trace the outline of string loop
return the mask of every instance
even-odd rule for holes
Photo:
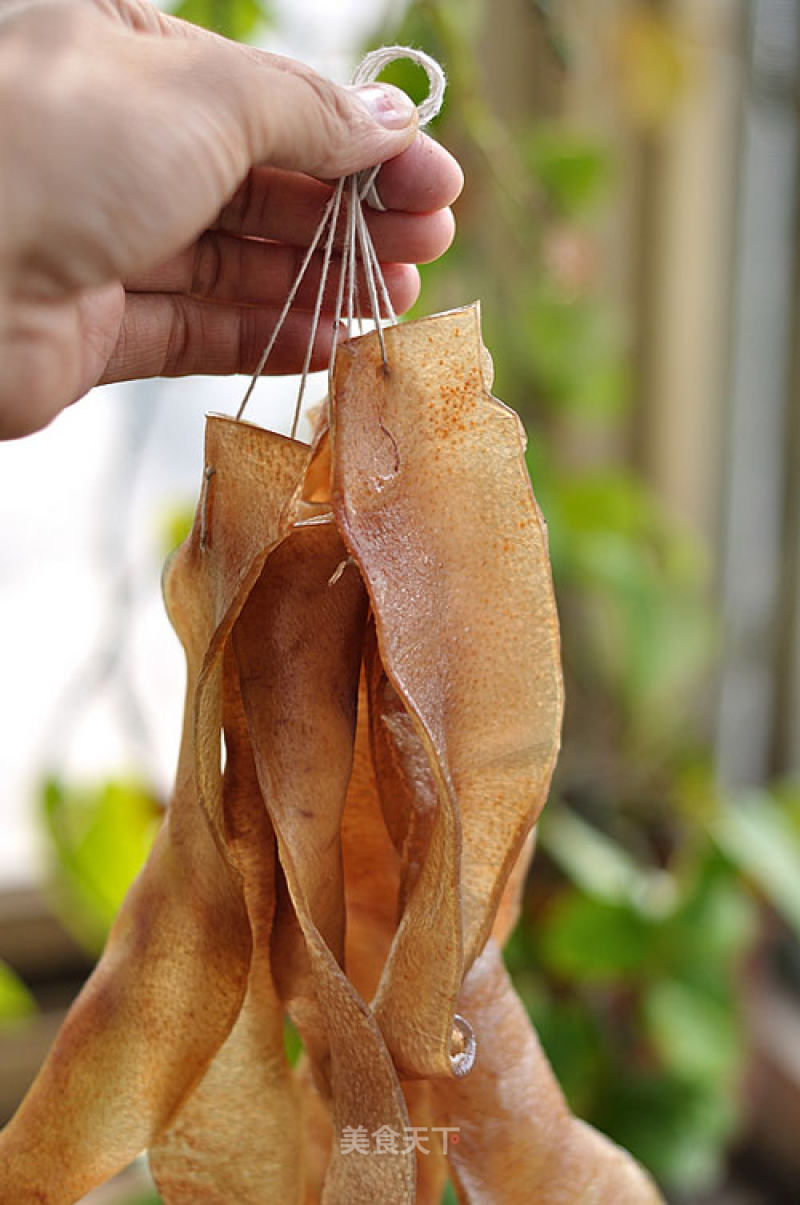
[[[330,270],[340,212],[345,208],[344,244],[339,266],[339,280],[334,321],[333,343],[329,367],[332,372],[338,330],[343,320],[348,337],[352,336],[354,319],[360,312],[357,272],[360,266],[366,280],[371,315],[376,327],[385,366],[386,348],[383,332],[383,321],[397,322],[380,264],[363,210],[364,203],[377,210],[385,210],[375,186],[382,163],[355,175],[340,179],[327,205],[238,410],[236,418],[241,419],[259,378],[264,370],[314,254],[322,243],[323,253],[320,279],[291,431],[292,439],[296,436],[314,345],[321,317],[323,298]],[[374,82],[387,65],[399,59],[409,59],[425,70],[430,85],[428,95],[418,107],[418,124],[421,129],[438,114],[442,106],[446,85],[445,73],[434,58],[419,50],[401,46],[386,46],[368,53],[359,65],[351,79],[354,86]]]
[[[367,53],[355,71],[351,81],[353,85],[360,85],[374,82],[385,68],[393,62],[403,59],[413,62],[425,71],[429,82],[429,94],[417,107],[419,127],[423,128],[439,114],[443,103],[446,86],[446,76],[440,64],[428,54],[420,50],[399,45],[392,45],[379,48]]]
[[[389,64],[400,59],[406,59],[413,62],[425,71],[429,84],[428,96],[417,106],[418,118],[418,128],[422,129],[440,113],[446,89],[446,76],[440,64],[425,52],[407,47],[394,45],[376,49],[365,56],[352,77],[352,84],[357,85],[374,82]],[[361,199],[375,211],[387,212],[379,194],[376,182],[382,163],[359,173],[359,194]]]

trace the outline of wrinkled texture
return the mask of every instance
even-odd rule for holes
[[[584,1123],[572,1117],[523,1008],[504,969],[498,947],[491,939],[467,976],[458,1004],[470,1018],[481,1036],[480,1057],[472,1073],[461,1082],[437,1082],[432,1085],[433,1111],[440,1125],[458,1126],[461,1141],[452,1147],[449,1163],[462,1205],[569,1205],[607,1205],[658,1205],[660,1198],[654,1186],[628,1155]]]
[[[268,1190],[274,1200],[297,1202],[303,1184],[300,1098],[284,1056],[283,1011],[272,977],[270,946],[275,908],[275,837],[261,799],[230,649],[224,676],[223,717],[226,753],[223,789],[226,837],[231,858],[241,875],[252,936],[253,949],[245,997],[237,1021],[200,1082],[149,1154],[153,1175],[163,1199],[175,1205],[212,1205],[216,1202],[235,1201],[239,1205],[259,1205]]]
[[[559,745],[562,699],[558,633],[544,527],[524,465],[525,436],[515,413],[489,395],[476,306],[385,331],[388,367],[384,366],[377,335],[343,345],[336,359],[331,405],[332,497],[336,518],[370,592],[382,662],[407,715],[402,715],[386,690],[388,710],[382,719],[383,759],[425,804],[431,829],[416,891],[412,890],[375,1004],[376,1015],[398,1066],[407,1075],[447,1074],[452,1007],[464,975],[486,940],[505,880],[545,800]],[[418,810],[411,827],[426,823]],[[437,977],[423,973],[435,961]]]
[[[215,473],[203,494],[192,533],[165,573],[165,601],[187,657],[187,705],[173,801],[152,852],[121,910],[100,963],[70,1011],[60,1036],[21,1107],[0,1137],[0,1202],[7,1205],[34,1199],[48,1205],[72,1202],[125,1165],[157,1138],[227,1036],[241,1007],[250,966],[251,936],[240,880],[224,848],[219,744],[222,712],[221,659],[225,631],[248,588],[253,564],[265,556],[278,531],[278,519],[304,462],[302,449],[257,428],[217,419],[209,423],[206,456]]]
[[[273,821],[289,893],[307,947],[328,1056],[317,1070],[330,1090],[335,1134],[341,1135],[345,1127],[366,1126],[370,1132],[385,1124],[399,1130],[408,1122],[397,1076],[374,1018],[342,970],[344,902],[339,831],[351,766],[366,598],[359,576],[352,570],[329,584],[345,552],[335,525],[324,520],[297,527],[268,562],[233,632],[243,700],[263,798]],[[413,1160],[399,1154],[368,1161],[341,1155],[341,1143],[335,1141],[322,1200],[363,1202],[407,1199],[414,1173]]]
[[[571,1116],[498,953],[518,917],[535,831],[558,749],[562,703],[557,624],[544,528],[524,467],[524,438],[515,415],[490,395],[475,307],[386,331],[387,367],[376,334],[350,341],[339,350],[330,400],[311,448],[219,416],[208,420],[203,482],[193,530],[165,573],[165,602],[188,659],[185,721],[174,797],[159,838],[112,931],[108,946],[22,1107],[0,1138],[0,1205],[68,1205],[147,1146],[164,1205],[415,1205],[438,1205],[449,1176],[463,1205],[657,1204],[658,1192],[628,1156]],[[450,1058],[455,1013],[465,1017],[477,1037],[476,1066],[457,1079]],[[306,1049],[294,1071],[284,1055],[283,1025],[290,1015]],[[426,1154],[416,1154],[404,1135],[409,1126],[425,1136]],[[378,1131],[398,1137],[396,1150],[376,1151]],[[446,1155],[435,1128],[456,1127]]]

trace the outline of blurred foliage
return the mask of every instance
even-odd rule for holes
[[[800,847],[800,790],[787,787],[775,794],[754,793],[743,799],[725,802],[712,824],[712,831],[719,846],[800,934],[800,878],[798,858]]]
[[[265,0],[180,0],[169,7],[173,15],[195,24],[203,26],[232,39],[246,41],[252,39],[260,29],[270,26],[273,22],[272,6]]]
[[[194,503],[184,501],[165,507],[158,520],[160,543],[165,558],[178,548],[190,534],[194,519]]]
[[[0,961],[0,1030],[4,1030],[25,1022],[36,1010],[36,1004],[29,990],[13,970],[4,963]]]
[[[757,903],[742,889],[737,870],[701,835],[691,857],[675,870],[643,869],[622,847],[575,816],[563,802],[554,800],[541,826],[541,857],[527,898],[524,918],[507,949],[509,965],[572,1107],[637,1154],[672,1189],[690,1190],[715,1181],[721,1152],[737,1121],[737,1086],[744,1067],[746,1044],[739,1004],[739,970],[758,932]]]
[[[54,891],[60,915],[71,932],[91,952],[99,954],[111,924],[131,883],[143,864],[161,820],[162,809],[150,790],[137,780],[110,780],[94,786],[79,786],[51,778],[44,783],[41,794],[41,814],[54,859]]]
[[[550,206],[565,216],[578,218],[606,196],[612,172],[612,166],[609,157],[593,138],[555,125],[542,124],[532,127],[520,145],[520,151]]]
[[[664,7],[640,5],[631,10],[620,29],[620,54],[621,76],[629,113],[641,128],[652,131],[668,122],[689,81],[689,69],[676,19]]]

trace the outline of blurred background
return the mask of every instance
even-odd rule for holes
[[[344,82],[366,47],[393,40],[423,48],[443,62],[451,84],[434,132],[462,161],[466,174],[454,249],[424,273],[419,315],[482,299],[485,340],[496,362],[496,393],[524,416],[533,484],[549,524],[567,675],[566,739],[509,965],[573,1109],[627,1147],[649,1167],[675,1205],[778,1205],[799,1200],[800,1154],[800,386],[798,374],[798,98],[800,86],[800,8],[794,0],[341,0],[190,0],[164,7],[232,36],[299,57]],[[168,794],[182,710],[183,661],[158,599],[159,564],[185,532],[200,482],[204,411],[235,411],[243,382],[196,380],[100,389],[34,439],[0,447],[0,617],[4,638],[0,783],[0,1121],[12,1112],[96,955],[126,887],[146,854]],[[285,431],[295,386],[262,381],[251,419]],[[86,1200],[140,1205],[158,1200],[139,1166]],[[398,63],[386,76],[420,98],[426,82],[413,66]]]

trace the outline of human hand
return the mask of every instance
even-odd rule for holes
[[[38,429],[96,384],[149,376],[253,372],[331,191],[328,181],[384,161],[377,185],[388,212],[368,216],[395,310],[403,312],[419,292],[416,265],[446,251],[454,232],[449,206],[460,191],[462,176],[452,156],[416,130],[416,111],[403,93],[382,84],[353,90],[332,84],[299,63],[231,42],[158,12],[145,0],[0,0],[0,154],[5,176],[0,194],[0,437],[17,437]],[[298,371],[305,353],[320,263],[315,259],[273,353],[270,371]],[[329,292],[311,367],[325,365],[332,335],[333,290]]]

